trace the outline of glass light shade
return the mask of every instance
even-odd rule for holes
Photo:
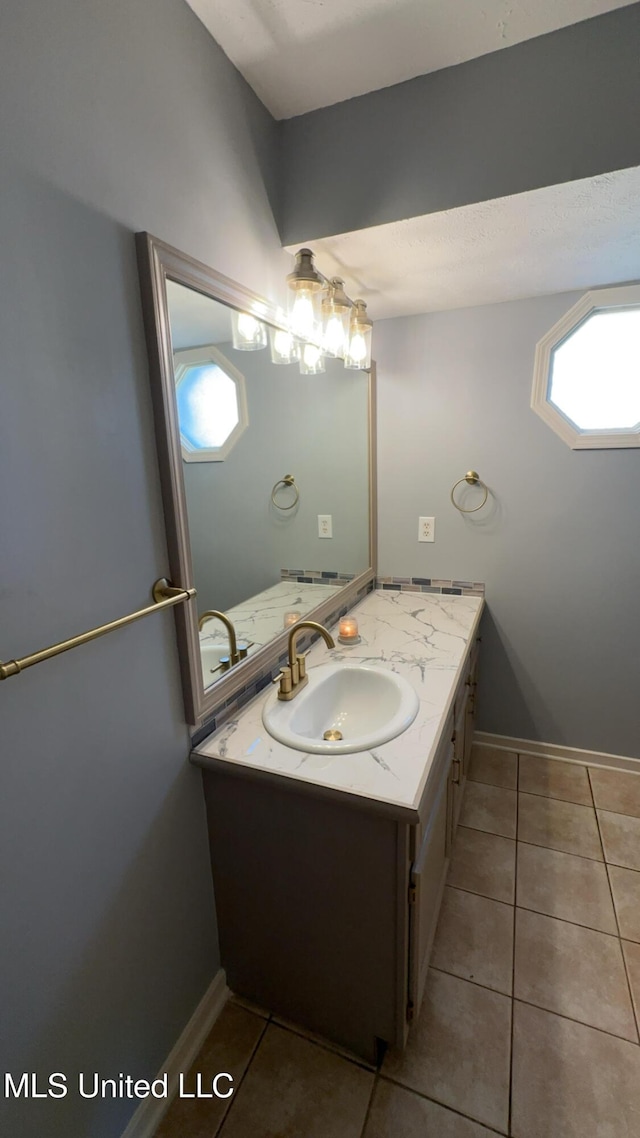
[[[342,356],[346,348],[348,342],[351,308],[350,303],[344,291],[342,279],[336,277],[329,282],[326,290],[323,294],[321,302],[322,342],[325,355],[334,358]]]
[[[366,313],[366,302],[357,299],[351,313],[348,344],[344,357],[344,364],[345,368],[361,370],[369,370],[371,366],[371,351],[372,323]]]
[[[271,361],[275,364],[287,365],[294,361],[299,359],[299,346],[291,332],[284,329],[271,326],[269,328],[269,335],[271,355]]]
[[[320,323],[320,314],[319,291],[301,285],[292,290],[288,313],[288,320],[291,331],[298,338],[306,340],[317,336]]]
[[[289,287],[288,302],[288,321],[289,327],[294,336],[300,339],[308,340],[317,338],[321,317],[320,305],[323,279],[313,265],[313,252],[308,249],[300,249],[296,255],[296,268],[286,279]]]
[[[325,371],[325,365],[323,353],[319,345],[311,343],[307,343],[302,346],[300,360],[300,373],[304,375],[317,374],[321,373]]]
[[[232,333],[233,345],[236,350],[258,350],[267,346],[267,333],[266,326],[252,315],[232,309]]]

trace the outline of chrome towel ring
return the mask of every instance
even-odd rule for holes
[[[480,478],[476,471],[468,471],[465,476],[456,482],[453,487],[450,495],[452,504],[459,512],[466,513],[470,513],[478,511],[486,504],[489,492],[487,486]],[[484,489],[484,495],[479,505],[471,508],[464,508],[455,501],[455,490],[463,481],[470,485],[478,485]]]
[[[292,509],[298,504],[300,495],[293,475],[287,473],[283,479],[279,480],[273,487],[271,495],[271,501],[275,508],[282,511],[287,511]],[[279,504],[276,500],[276,495],[280,486],[289,487],[293,489],[295,495],[292,504],[285,506]]]

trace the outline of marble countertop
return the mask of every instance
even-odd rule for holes
[[[262,723],[262,708],[270,692],[262,692],[192,752],[192,761],[205,768],[220,769],[221,764],[240,765],[250,771],[292,779],[330,791],[348,794],[390,807],[398,816],[415,819],[445,717],[451,705],[468,646],[477,631],[483,605],[482,598],[378,590],[369,594],[350,612],[358,618],[361,641],[356,645],[343,646],[336,641],[336,648],[330,652],[320,640],[308,652],[308,672],[329,661],[372,664],[402,674],[414,687],[421,703],[414,723],[402,735],[372,750],[342,755],[308,755],[278,742],[268,734]]]
[[[266,644],[283,631],[285,613],[298,610],[303,617],[326,599],[339,591],[339,586],[301,583],[291,580],[283,580],[226,611],[235,626],[238,641],[251,642],[254,651]],[[228,645],[227,634],[221,622],[215,619],[205,623],[200,633],[201,645]]]

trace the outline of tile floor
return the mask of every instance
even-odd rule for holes
[[[520,1138],[639,1138],[640,1130],[640,776],[479,747],[474,752],[435,942],[425,999],[404,1054],[389,1052],[378,1071],[254,1007],[232,999],[226,1006],[193,1066],[206,1077],[222,1069],[232,1072],[237,1090],[230,1102],[174,1101],[155,1138],[488,1138],[495,1133]]]

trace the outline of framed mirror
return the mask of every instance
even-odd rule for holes
[[[137,245],[172,584],[197,590],[197,597],[175,610],[187,720],[199,727],[237,692],[273,668],[286,647],[289,626],[304,617],[322,622],[353,602],[375,577],[375,371],[346,370],[341,359],[326,359],[323,372],[303,375],[299,361],[282,362],[299,351],[286,343],[287,332],[274,307],[254,293],[146,233],[140,233]]]

